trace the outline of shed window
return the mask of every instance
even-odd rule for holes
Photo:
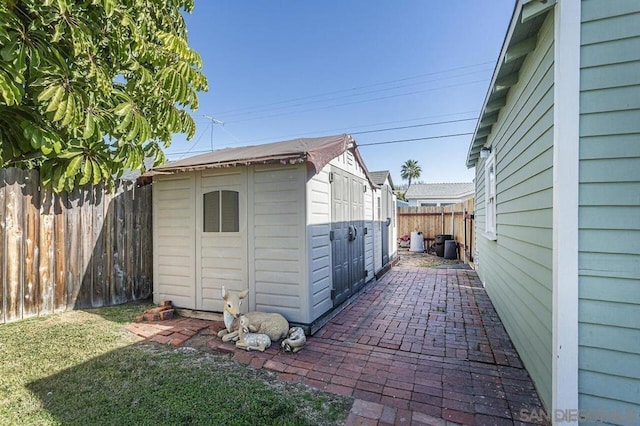
[[[489,239],[495,240],[497,238],[496,231],[496,219],[497,215],[496,202],[496,174],[495,157],[493,153],[487,158],[485,165],[485,211],[486,215],[485,222],[485,236]]]
[[[203,195],[203,228],[204,232],[239,232],[239,193],[235,191],[222,190],[209,192]]]

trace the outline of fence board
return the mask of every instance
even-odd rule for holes
[[[410,235],[415,231],[422,232],[426,245],[433,243],[436,235],[443,234],[453,235],[455,240],[461,245],[460,256],[465,262],[472,261],[473,228],[472,217],[474,210],[474,199],[472,198],[460,203],[439,207],[399,207],[397,211],[398,217],[398,236]]]
[[[81,194],[80,190],[76,188],[68,195],[68,208],[66,211],[66,223],[67,235],[65,247],[66,247],[66,282],[67,298],[66,303],[67,309],[73,309],[80,291],[80,285],[82,281],[82,256],[81,245],[82,235],[81,228],[82,214]]]
[[[67,197],[67,193],[61,193],[54,196],[53,204],[54,212],[54,285],[53,304],[54,312],[61,312],[66,310],[67,303],[66,266],[66,257],[67,253],[66,248],[67,231],[66,220],[64,214]]]
[[[6,185],[5,174],[5,169],[0,169],[0,324],[5,324],[5,308],[6,310],[5,301],[6,301],[5,294],[6,288],[5,284],[6,280],[6,270],[5,266],[6,255],[5,257],[6,249],[5,242],[6,244],[5,207],[5,189]]]
[[[134,260],[138,253],[138,247],[140,236],[140,229],[135,226],[136,222],[140,220],[140,215],[134,215],[133,212],[136,211],[135,197],[138,195],[137,188],[131,186],[126,189],[132,191],[132,197],[127,197],[122,204],[123,208],[121,212],[123,221],[122,224],[124,237],[123,244],[131,249],[121,252],[121,257],[123,264],[123,287],[126,291],[127,297],[140,297],[136,293],[135,288],[136,282],[135,275],[140,275],[144,272],[139,264]],[[133,274],[137,270],[141,271],[141,274]]]
[[[82,230],[84,235],[81,241],[80,247],[82,258],[82,270],[84,271],[80,285],[79,295],[75,305],[76,308],[86,308],[92,306],[93,275],[92,271],[93,255],[93,204],[94,200],[93,193],[90,186],[87,186],[82,189],[83,194],[80,198],[81,206],[81,216]]]
[[[22,269],[24,256],[23,245],[23,240],[24,236],[23,229],[23,202],[19,179],[20,175],[16,170],[10,169],[6,171],[6,187],[7,191],[5,199],[6,204],[5,217],[6,228],[5,259],[6,270],[5,293],[5,317],[7,322],[22,318],[22,304],[23,276]]]
[[[77,189],[70,193],[53,194],[50,188],[40,188],[38,172],[11,169],[0,169],[0,324],[36,315],[40,315],[72,309],[110,305],[148,297],[152,291],[152,250],[142,250],[151,240],[151,187],[136,188],[133,183],[117,183],[115,193],[106,192],[102,185]]]
[[[39,315],[54,313],[54,284],[55,280],[54,255],[54,222],[53,199],[52,191],[49,189],[44,191],[40,191],[40,205],[39,250],[40,254],[39,263]]]
[[[40,194],[38,190],[39,183],[37,174],[24,176],[22,183],[24,196],[23,202],[25,217],[25,232],[24,245],[25,254],[24,269],[23,312],[23,318],[25,318],[38,315],[39,287],[40,276],[39,271],[39,235],[40,227],[39,223],[40,215]]]
[[[113,298],[118,301],[127,299],[127,293],[125,275],[127,268],[125,252],[126,242],[125,218],[124,214],[125,210],[125,199],[120,198],[116,198],[113,211],[114,221],[114,245],[115,249],[113,254],[114,258],[113,287]],[[131,252],[136,249],[132,245],[130,248]],[[121,189],[126,191],[125,183]]]

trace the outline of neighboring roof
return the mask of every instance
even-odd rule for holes
[[[374,171],[370,172],[371,179],[372,179],[374,183],[378,186],[383,186],[385,182],[386,179],[388,179],[390,184],[391,188],[393,188],[393,184],[390,173],[387,169],[382,171]]]
[[[469,195],[473,195],[475,188],[474,183],[434,183],[432,184],[412,184],[408,189],[404,195],[406,199],[441,198],[458,198]]]
[[[409,207],[409,203],[405,201],[400,200],[396,200],[396,207]]]
[[[356,142],[349,134],[312,138],[303,138],[251,146],[228,148],[222,149],[176,161],[170,162],[150,170],[144,176],[149,176],[216,168],[272,163],[291,164],[306,162],[312,163],[317,173],[333,159],[348,150],[352,151],[372,186],[375,186],[358,151]]]
[[[528,53],[536,49],[537,35],[544,21],[547,12],[557,1],[549,0],[545,2],[536,2],[529,0],[516,0],[514,11],[490,85],[470,144],[466,162],[468,168],[474,167],[479,157],[480,150],[486,143],[488,137],[491,133],[492,125],[497,122],[500,111],[505,105],[507,94],[511,86],[517,84],[519,71]]]

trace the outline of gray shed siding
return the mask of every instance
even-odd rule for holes
[[[640,4],[636,1],[583,1],[581,20],[580,156],[579,257],[579,400],[581,409],[596,410],[616,410],[621,413],[636,412],[636,422],[640,422],[640,95]]]
[[[307,224],[308,243],[310,257],[309,280],[311,284],[311,318],[316,319],[332,308],[331,290],[332,286],[331,249],[329,236],[331,228],[331,187],[329,180],[330,167],[328,164],[323,170],[313,175],[307,184]]]
[[[498,121],[493,126],[487,145],[491,145],[496,158],[497,206],[497,240],[493,241],[484,237],[485,217],[484,197],[485,193],[484,159],[476,164],[476,212],[477,267],[478,273],[542,398],[549,405],[551,400],[552,366],[552,220],[553,110],[553,14],[549,14],[539,33],[536,50],[528,55],[519,73],[519,82],[510,89],[505,107],[501,110]]]

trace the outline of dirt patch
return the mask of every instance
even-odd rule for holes
[[[407,248],[398,248],[399,263],[398,263],[397,267],[409,267],[432,268],[451,266],[464,264],[459,260],[451,260],[442,258],[435,255],[422,252],[412,252]]]

